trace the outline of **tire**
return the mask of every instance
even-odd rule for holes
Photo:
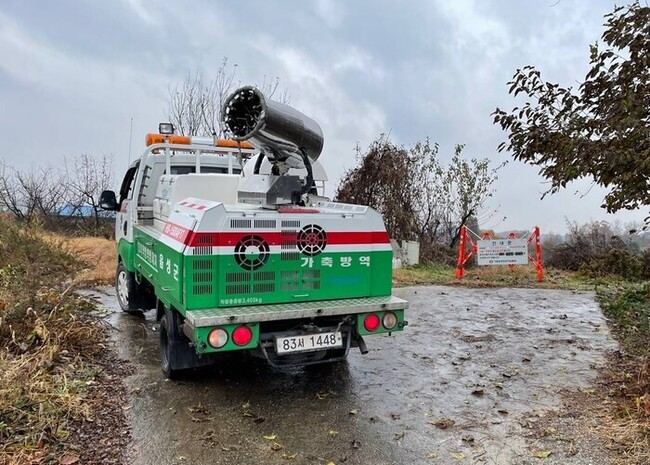
[[[115,278],[115,288],[118,302],[122,310],[130,314],[142,314],[144,310],[143,310],[139,296],[138,297],[139,291],[135,278],[134,273],[128,271],[121,262],[117,266]]]
[[[171,310],[165,310],[160,322],[160,345],[161,367],[166,378],[173,379],[180,379],[183,370],[179,369],[176,362],[178,357],[178,353],[181,349],[180,344],[182,341],[178,336],[178,329],[175,324]]]
[[[160,345],[161,367],[165,376],[170,379],[180,379],[186,376],[189,371],[195,368],[211,364],[211,359],[207,357],[200,359],[194,350],[190,345],[190,340],[180,331],[180,315],[177,311],[166,308],[160,322]]]

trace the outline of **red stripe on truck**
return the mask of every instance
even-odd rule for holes
[[[286,240],[286,236],[283,238],[280,232],[259,232],[253,230],[244,232],[192,232],[184,243],[189,246],[193,247],[198,246],[234,246],[245,236],[253,235],[261,237],[270,245],[281,245],[282,239]],[[390,240],[387,232],[383,231],[341,232],[334,231],[326,233],[327,244],[335,245],[388,244]]]

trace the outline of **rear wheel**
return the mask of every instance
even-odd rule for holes
[[[183,371],[177,365],[178,356],[181,349],[180,344],[182,341],[179,336],[179,331],[175,324],[174,318],[171,310],[165,310],[160,322],[160,344],[161,366],[163,372],[166,377],[170,379],[178,379]]]
[[[165,307],[160,323],[160,344],[161,366],[163,372],[166,377],[170,379],[178,379],[182,377],[191,369],[209,365],[214,361],[210,358],[205,356],[200,358],[190,344],[190,340],[181,331],[180,325],[181,321],[181,315],[176,311]]]

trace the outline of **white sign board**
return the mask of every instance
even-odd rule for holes
[[[478,265],[524,265],[528,263],[528,243],[527,239],[498,239],[494,240],[477,240],[477,259]]]

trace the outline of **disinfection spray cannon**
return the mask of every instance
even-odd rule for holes
[[[239,190],[239,202],[276,207],[286,204],[304,205],[305,196],[313,187],[312,162],[318,159],[323,147],[323,136],[320,126],[312,119],[291,107],[267,98],[255,87],[247,86],[236,90],[224,101],[221,117],[224,129],[229,132],[235,141],[247,141],[261,151],[255,163],[254,175],[245,178]],[[259,169],[265,156],[272,165],[271,175],[260,175]],[[290,168],[305,169],[307,174],[305,179],[287,174]]]

